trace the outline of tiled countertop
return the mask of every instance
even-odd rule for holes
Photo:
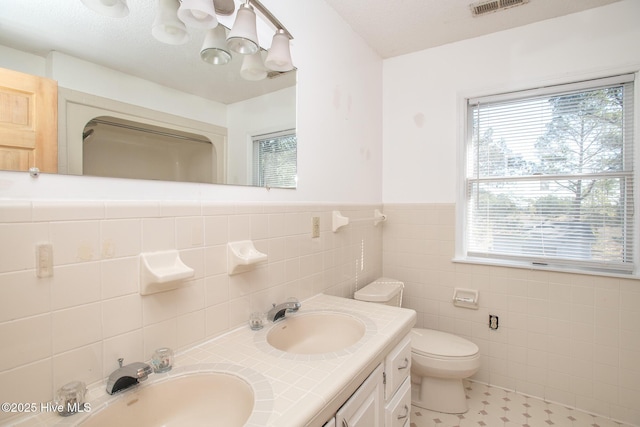
[[[294,316],[312,312],[331,311],[349,314],[362,320],[366,327],[365,335],[359,342],[341,351],[316,355],[293,355],[273,348],[266,343],[266,335],[271,327],[271,323],[260,331],[251,331],[248,326],[236,329],[224,335],[177,354],[173,370],[166,374],[155,374],[139,388],[182,374],[209,370],[226,371],[240,376],[253,384],[256,394],[256,402],[253,413],[246,425],[253,427],[275,426],[279,427],[322,426],[383,359],[386,354],[396,346],[415,324],[415,311],[320,294],[304,301],[298,313],[287,315]],[[88,396],[93,411],[98,411],[100,403],[116,398],[92,388]],[[63,419],[48,419],[47,426],[52,422],[72,425],[83,419],[78,415]],[[42,425],[43,419],[39,423],[32,419],[27,425]]]
[[[185,356],[192,357],[201,362],[233,362],[252,368],[266,377],[271,384],[274,398],[272,414],[265,425],[282,427],[287,426],[322,425],[355,390],[391,349],[408,333],[415,323],[415,311],[324,295],[317,295],[303,303],[299,314],[315,311],[338,311],[352,314],[364,320],[367,328],[364,338],[356,344],[340,352],[309,356],[288,354],[270,347],[264,341],[269,327],[257,332],[244,328],[198,347]]]

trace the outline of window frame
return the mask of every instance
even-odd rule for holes
[[[455,251],[453,262],[487,265],[493,266],[523,268],[531,270],[544,270],[632,278],[640,278],[640,178],[640,83],[638,79],[639,71],[624,70],[617,73],[611,73],[608,77],[595,76],[586,80],[558,81],[537,86],[532,85],[527,88],[509,88],[505,90],[495,90],[489,93],[460,94],[458,98],[459,125],[458,138],[456,215],[455,230]],[[526,261],[504,257],[473,256],[469,254],[467,222],[468,182],[467,171],[469,150],[473,147],[470,143],[472,136],[474,119],[468,107],[470,103],[480,99],[484,102],[520,99],[543,95],[559,95],[568,91],[594,89],[609,82],[620,83],[624,80],[634,82],[632,97],[634,106],[632,118],[633,122],[632,128],[633,166],[633,213],[632,224],[634,228],[632,247],[633,254],[632,259],[633,269],[629,271],[598,269],[582,266],[577,262],[572,265],[566,264],[537,264],[533,258]]]

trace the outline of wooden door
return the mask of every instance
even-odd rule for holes
[[[56,173],[58,160],[57,145],[57,82],[49,79],[0,68],[0,170],[28,171],[30,167],[36,167],[42,172]]]

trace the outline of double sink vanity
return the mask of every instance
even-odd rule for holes
[[[43,424],[92,426],[113,425],[207,425],[264,427],[337,426],[382,426],[405,427],[409,425],[411,348],[408,334],[415,323],[415,311],[321,294],[304,301],[298,312],[287,314],[285,318],[256,331],[244,326],[177,354],[173,369],[166,373],[151,374],[146,381],[117,394],[107,395],[103,384],[92,386],[86,395],[91,410],[66,417],[41,414]]]

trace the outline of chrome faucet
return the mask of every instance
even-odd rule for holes
[[[277,305],[274,303],[272,307],[267,314],[267,319],[272,322],[278,321],[284,318],[287,312],[297,312],[300,307],[301,307],[301,303],[295,298],[289,298],[288,300],[282,303]]]
[[[123,366],[124,358],[119,358],[118,361],[120,367],[118,369],[111,373],[108,379],[106,390],[110,395],[126,389],[137,384],[141,381],[146,380],[153,371],[150,365],[140,362],[136,362]]]

